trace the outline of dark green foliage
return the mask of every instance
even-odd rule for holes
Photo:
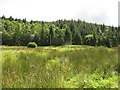
[[[5,18],[4,14],[1,18],[1,19],[5,19]]]
[[[72,35],[68,27],[65,32],[65,38],[64,36],[65,44],[71,44],[72,42]]]
[[[64,44],[64,35],[63,31],[62,31],[58,29],[56,29],[55,34],[54,44],[55,46],[59,46]]]
[[[38,45],[34,42],[29,42],[28,44],[28,48],[36,48],[37,46]]]
[[[15,20],[13,19],[11,15],[8,19],[11,21]]]
[[[96,46],[98,41],[96,35],[94,34],[90,34],[85,36],[85,40],[86,44],[85,42],[86,45]]]
[[[113,47],[110,45],[112,45],[111,41],[112,40],[107,37],[106,42],[106,46],[109,47]]]
[[[53,45],[54,43],[55,31],[54,33],[53,28],[54,27],[50,26],[49,31],[49,40],[50,38],[49,42],[50,40],[50,45]]]
[[[81,45],[82,43],[82,39],[80,34],[76,32],[73,36],[73,40],[72,41],[73,45]]]
[[[27,18],[23,19],[23,22],[26,23],[26,19]]]
[[[56,45],[54,46],[69,44],[79,45],[79,44],[95,46],[101,46],[114,47],[119,45],[120,43],[120,29],[116,27],[111,26],[107,26],[103,24],[99,24],[87,23],[88,22],[77,20],[79,21],[71,20],[59,20],[52,22],[35,21],[31,20],[30,22],[26,21],[26,19],[20,20],[22,19],[13,19],[12,15],[8,18],[7,19],[4,15],[1,17],[2,21],[2,28],[1,26],[2,34],[2,44],[5,45],[20,45],[25,46],[30,42],[36,42],[38,46],[43,46]]]

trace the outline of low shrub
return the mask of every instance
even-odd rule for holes
[[[36,48],[37,46],[38,45],[34,42],[29,42],[27,46],[29,47],[27,48]]]

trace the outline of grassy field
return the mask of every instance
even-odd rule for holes
[[[96,47],[86,46],[70,46],[50,47],[38,47],[34,49],[32,48],[23,47],[11,46],[2,46],[2,66],[3,72],[2,70],[3,77],[2,82],[3,88],[118,88],[118,71],[117,73],[118,67],[118,52],[117,48]]]

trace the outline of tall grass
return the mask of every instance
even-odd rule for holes
[[[117,73],[118,67],[118,53],[117,49],[108,48],[102,47],[79,46],[70,46],[50,47],[39,47],[34,49],[23,47],[9,47],[3,46],[2,55],[2,61],[3,77],[2,82],[3,88],[43,88],[41,87],[48,88],[117,88],[118,86],[118,71]]]

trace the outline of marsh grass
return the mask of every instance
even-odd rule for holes
[[[15,46],[13,47],[3,46],[2,49],[2,61],[3,77],[2,82],[3,88],[117,88],[118,86],[118,71],[117,73],[118,65],[118,53],[117,49],[102,47],[81,46],[73,46],[47,47],[39,47],[35,48],[19,47]]]

